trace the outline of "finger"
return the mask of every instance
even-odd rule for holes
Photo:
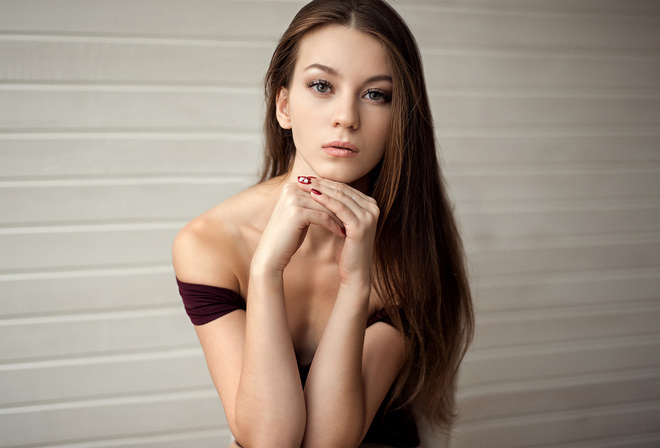
[[[308,191],[301,191],[298,189],[294,189],[297,193],[292,192],[284,201],[289,201],[289,206],[307,208],[321,212],[328,213],[333,220],[341,227],[343,227],[341,219],[333,212],[326,207],[320,202],[313,200]],[[310,188],[306,189],[310,191]]]
[[[354,218],[347,214],[345,209],[350,210],[358,222],[362,221],[366,224],[370,224],[377,222],[380,212],[375,200],[365,195],[348,185],[342,183],[329,181],[328,183],[315,181],[312,186],[317,187],[309,191],[324,194],[330,198],[340,202],[336,203],[328,199],[322,201],[317,193],[313,198],[332,210],[346,225],[348,221]]]
[[[312,193],[312,196],[319,196],[319,193],[328,195],[344,204],[339,209],[346,207],[351,210],[354,214],[360,214],[366,203],[362,198],[352,193],[357,191],[345,184],[336,182],[324,183],[311,177],[305,177],[301,176],[298,181],[300,189],[307,192]],[[362,204],[358,203],[359,200]]]
[[[358,203],[365,202],[365,203],[376,204],[376,202],[374,198],[347,184],[326,179],[319,179],[315,183],[322,186],[331,188],[342,192],[346,195],[350,197]]]
[[[327,212],[310,209],[305,209],[303,213],[302,219],[306,221],[310,225],[314,224],[322,227],[340,237],[345,237],[345,232],[344,227],[340,224]]]
[[[358,203],[349,195],[340,190],[318,185],[310,191],[312,194],[313,199],[319,202],[333,212],[345,223],[347,219],[351,219],[351,215],[357,217],[364,213],[364,206]],[[326,196],[323,198],[319,197],[321,196]]]
[[[359,206],[351,199],[343,195],[340,201],[332,196],[339,194],[331,189],[322,187],[324,192],[313,188],[310,195],[314,200],[319,202],[339,217],[344,226],[347,237],[361,239],[366,236],[373,233],[378,217],[367,210]]]

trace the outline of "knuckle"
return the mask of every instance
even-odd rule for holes
[[[288,206],[292,206],[297,204],[297,199],[295,196],[291,195],[288,195],[283,198],[283,200],[284,204]]]
[[[300,199],[298,196],[294,195],[286,195],[282,200],[282,205],[287,209],[296,209],[300,207],[301,206]]]

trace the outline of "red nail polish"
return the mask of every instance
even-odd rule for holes
[[[341,231],[344,236],[346,236],[346,232],[345,228],[341,227]]]
[[[315,189],[311,189],[311,192],[314,194],[319,195],[323,194],[321,192]]]

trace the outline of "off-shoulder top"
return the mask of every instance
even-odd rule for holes
[[[246,310],[246,302],[238,292],[226,288],[182,282],[177,278],[178,288],[183,301],[186,312],[194,325],[202,325],[210,322],[236,310]],[[362,443],[378,443],[399,448],[418,447],[420,443],[415,418],[412,410],[406,407],[400,408],[394,405],[386,409],[390,394],[389,393],[378,410]],[[379,322],[383,322],[393,326],[392,320],[384,309],[373,314],[368,318],[367,327]],[[302,386],[304,387],[311,365],[298,365]]]

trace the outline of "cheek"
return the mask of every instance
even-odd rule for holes
[[[298,98],[296,102],[291,105],[289,112],[292,126],[294,131],[301,133],[319,123],[323,116],[323,110],[318,103],[316,104],[308,99]]]
[[[389,134],[390,126],[390,117],[389,113],[385,113],[375,119],[371,129],[373,130],[372,134],[372,138],[374,142],[378,142],[379,149],[383,151]]]

